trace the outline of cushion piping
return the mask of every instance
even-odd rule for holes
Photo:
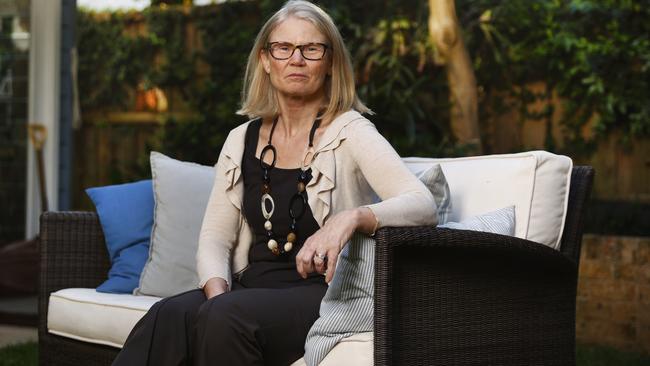
[[[79,336],[65,332],[53,330],[48,328],[49,333],[64,337],[73,339],[90,343],[99,344],[105,345],[120,349],[123,348],[123,345],[119,345],[116,343],[109,341],[101,340],[93,338],[90,338]]]
[[[53,293],[50,296],[50,298],[54,297],[73,302],[88,304],[107,307],[117,308],[131,310],[140,311],[144,313],[148,311],[150,307],[146,309],[137,308],[129,306],[118,304],[112,305],[114,304],[109,304],[97,302],[89,301],[85,300],[73,299]]]

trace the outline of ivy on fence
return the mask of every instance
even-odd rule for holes
[[[539,113],[531,113],[526,107],[538,99],[550,100],[554,91],[563,101],[561,121],[567,141],[563,152],[573,155],[588,155],[594,152],[599,139],[614,131],[621,131],[624,145],[630,138],[650,136],[650,32],[650,8],[647,3],[628,0],[465,0],[459,2],[459,12],[462,16],[469,41],[468,46],[475,62],[477,78],[486,92],[507,90],[518,100],[517,105],[504,107],[521,109],[524,118],[536,119],[549,124],[554,111],[551,107]],[[535,81],[541,81],[547,84],[546,92],[534,93],[525,86]],[[555,151],[553,139],[547,139],[547,148]],[[484,103],[499,104],[499,100],[485,100]]]
[[[513,109],[521,111],[523,118],[536,119],[552,127],[553,104],[540,112],[531,112],[528,106],[539,99],[550,100],[555,92],[564,102],[561,120],[568,143],[562,152],[573,154],[592,152],[599,138],[615,130],[623,131],[624,139],[650,134],[650,7],[628,0],[458,0],[457,7],[482,95],[480,108],[483,121]],[[189,120],[170,118],[161,129],[156,147],[179,158],[213,164],[228,131],[244,119],[234,114],[238,107],[245,61],[256,34],[264,20],[285,2],[278,0],[255,1],[236,1],[203,7],[153,6],[140,13],[94,13],[81,11],[78,16],[79,86],[83,110],[129,109],[139,86],[161,88],[178,96],[182,108],[194,112]],[[381,7],[369,0],[350,2],[325,0],[318,2],[333,15],[353,56],[359,91],[362,98],[376,113],[372,120],[402,155],[462,155],[462,149],[454,145],[448,124],[448,92],[443,69],[433,65],[427,30],[428,9],[425,1],[383,1]],[[199,35],[198,48],[187,44],[189,23]],[[528,86],[538,80],[547,84],[544,92],[533,93]],[[557,150],[555,142],[548,131],[547,150]],[[592,123],[590,133],[584,133],[587,123]],[[511,98],[504,104],[504,93]]]

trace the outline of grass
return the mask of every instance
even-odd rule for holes
[[[38,347],[37,342],[30,342],[26,343],[11,345],[0,349],[0,366],[34,366],[38,365]]]
[[[625,352],[606,347],[585,345],[578,345],[576,351],[576,366],[645,366],[650,365],[650,355],[646,356],[638,354]],[[34,366],[38,365],[38,349],[36,341],[10,346],[0,349],[0,366]]]
[[[644,355],[622,351],[608,347],[588,345],[578,345],[576,349],[576,366],[646,366],[650,365],[650,355]]]

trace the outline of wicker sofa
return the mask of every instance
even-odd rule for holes
[[[593,178],[593,170],[589,167],[573,167],[560,251],[529,240],[487,233],[426,227],[402,228],[383,228],[376,235],[374,363],[380,365],[569,365],[575,364],[575,302],[583,217]],[[110,266],[97,214],[88,212],[47,212],[41,216],[41,268],[39,290],[39,356],[41,365],[109,365],[119,350],[112,347],[84,342],[48,333],[47,324],[49,294],[58,290],[73,287],[95,288],[104,280]]]

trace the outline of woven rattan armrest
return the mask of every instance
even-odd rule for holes
[[[106,279],[110,264],[102,230],[96,212],[47,212],[41,215],[39,305],[39,332],[46,332],[48,302],[50,293],[64,288],[81,287],[92,288],[96,287]]]
[[[376,235],[377,243],[375,274],[375,364],[380,365],[470,365],[497,364],[501,365],[570,364],[574,362],[575,333],[574,324],[575,312],[576,264],[560,252],[537,243],[512,237],[480,232],[422,227],[381,229]]]

